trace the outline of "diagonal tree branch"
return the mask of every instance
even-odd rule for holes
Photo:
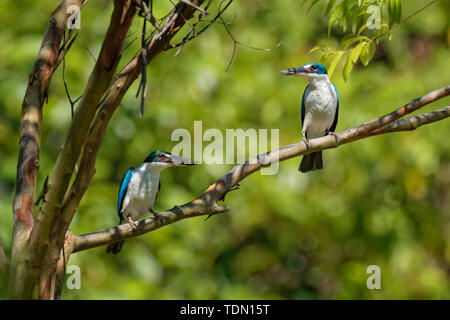
[[[450,107],[445,107],[432,112],[399,120],[398,119],[420,108],[425,105],[444,97],[450,95],[450,85],[429,93],[386,115],[341,132],[337,133],[337,139],[330,135],[323,137],[309,140],[309,150],[303,142],[289,145],[259,156],[240,165],[235,166],[232,170],[213,184],[201,195],[192,201],[181,206],[177,206],[167,211],[160,213],[158,218],[151,217],[140,221],[136,231],[132,230],[129,224],[125,224],[93,233],[76,236],[73,242],[72,253],[104,245],[121,240],[141,235],[175,222],[184,219],[202,215],[209,215],[228,211],[228,206],[218,206],[219,199],[249,175],[274,162],[281,161],[309,153],[331,148],[335,148],[343,144],[381,134],[400,131],[413,130],[423,125],[450,117]]]
[[[60,229],[59,238],[63,237],[88,186],[95,172],[95,163],[96,157],[102,143],[107,127],[112,116],[119,105],[125,93],[131,85],[138,78],[142,65],[140,59],[141,53],[138,53],[122,70],[117,76],[115,80],[101,104],[97,115],[92,124],[87,137],[80,163],[79,173],[75,179],[67,196],[62,208],[62,216],[64,227]],[[165,47],[186,22],[195,12],[195,8],[180,2],[173,10],[162,27],[161,31],[153,36],[146,48],[147,63],[150,63]],[[200,6],[202,1],[197,0],[195,3]]]
[[[450,116],[450,106],[446,106],[446,107],[430,112],[398,120],[391,123],[377,130],[372,131],[368,136],[378,135],[392,132],[409,131],[414,130],[420,126],[442,120]]]
[[[122,6],[124,12],[117,14],[113,13],[111,24],[107,34],[98,60],[73,119],[66,141],[56,163],[49,185],[46,200],[41,208],[38,220],[45,227],[36,228],[36,237],[32,236],[33,244],[37,248],[34,262],[43,261],[44,265],[40,272],[38,298],[46,299],[60,296],[61,286],[58,285],[61,280],[60,264],[62,260],[66,260],[70,254],[70,249],[66,254],[66,258],[62,258],[61,252],[67,230],[79,204],[95,172],[95,159],[102,142],[108,123],[124,95],[133,82],[139,75],[143,68],[140,57],[145,54],[147,63],[157,56],[193,14],[197,10],[189,5],[180,2],[169,15],[160,31],[154,35],[144,48],[135,56],[115,78],[114,82],[101,100],[100,91],[106,90],[105,84],[109,86],[115,67],[122,49],[123,40],[119,47],[117,39],[125,39],[129,24],[124,28],[123,22],[133,15],[123,13],[127,10],[135,10],[134,4],[130,7]],[[79,170],[69,192],[65,195],[75,165],[79,154],[82,150]],[[97,66],[105,65],[103,59],[112,59],[110,68],[105,70]],[[115,0],[116,10],[120,10],[117,4],[124,1]],[[196,0],[197,5],[202,4],[203,0]],[[119,16],[122,22],[115,21]],[[112,31],[117,26],[120,30]],[[113,38],[108,41],[109,34]],[[102,55],[105,47],[105,56]]]
[[[222,15],[232,2],[234,0],[229,0],[225,6],[223,8],[219,9],[219,11],[213,19],[205,26],[197,32],[193,29],[195,29],[195,25],[199,22],[202,16],[202,15],[199,16],[199,20],[194,23],[193,27],[189,33],[184,37],[182,41],[178,43],[173,45],[169,44],[163,50],[167,50],[182,46],[186,43],[192,40],[197,37],[202,33],[205,31],[215,23]],[[176,55],[179,53],[177,51]]]
[[[143,1],[145,0],[134,0],[134,1],[138,8],[142,11],[141,13],[144,17],[144,18],[152,23],[152,24],[157,30],[161,30],[161,27],[154,16],[153,17],[152,6],[152,2],[150,2],[150,8],[148,8],[147,4]]]
[[[59,154],[49,181],[47,192],[44,196],[44,200],[31,235],[31,245],[33,249],[33,261],[35,266],[40,266],[38,298],[50,299],[54,281],[52,277],[55,273],[56,264],[59,258],[64,239],[57,236],[61,230],[59,213],[71,178],[78,159],[90,124],[96,113],[99,103],[109,86],[120,58],[122,49],[127,33],[135,12],[135,7],[130,0],[114,0],[114,8],[105,38],[95,66],[91,74],[70,126],[69,131],[61,152]]]

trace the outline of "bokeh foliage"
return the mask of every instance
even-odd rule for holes
[[[63,290],[63,298],[205,299],[230,298],[317,299],[450,298],[450,131],[448,119],[411,132],[386,135],[357,142],[324,152],[324,171],[307,174],[296,173],[300,158],[283,162],[276,176],[251,175],[241,185],[241,190],[230,193],[225,200],[232,210],[205,221],[201,218],[185,220],[127,242],[118,256],[106,255],[104,247],[73,254],[69,263],[80,266],[82,274],[81,290]],[[328,1],[320,1],[310,10],[298,0],[263,1],[250,0],[234,2],[223,18],[238,41],[256,47],[271,48],[281,41],[281,45],[268,53],[239,47],[231,68],[225,72],[233,51],[233,42],[222,25],[218,24],[185,46],[177,58],[172,50],[160,56],[148,67],[148,96],[144,118],[139,118],[139,101],[135,99],[137,82],[126,96],[111,122],[97,160],[95,177],[70,228],[76,235],[114,226],[118,221],[115,210],[118,185],[122,175],[131,166],[139,165],[150,151],[157,149],[170,151],[176,143],[169,140],[175,128],[192,130],[194,120],[203,120],[203,129],[217,128],[223,132],[228,128],[280,128],[280,146],[301,140],[299,106],[306,80],[279,75],[279,70],[318,60],[321,53],[308,51],[319,45],[336,48],[349,31],[334,27],[328,36],[329,16],[324,16]],[[379,43],[368,67],[357,62],[347,83],[337,71],[332,78],[339,91],[341,103],[338,131],[342,130],[391,111],[414,98],[448,84],[450,79],[449,3],[445,1],[438,2],[393,31],[390,40],[386,38]],[[0,240],[9,255],[12,230],[12,204],[18,151],[20,107],[47,20],[57,1],[4,0],[0,4],[0,95]],[[89,1],[81,13],[81,33],[67,56],[66,75],[73,100],[80,95],[94,64],[89,52],[98,54],[112,8],[111,1]],[[162,172],[162,188],[154,209],[160,211],[191,200],[230,169],[232,165],[203,165],[190,168],[172,168]],[[59,67],[51,83],[49,102],[44,108],[39,186],[50,172],[67,131],[70,120],[70,106],[66,97]],[[382,290],[366,289],[366,267],[372,264],[380,265],[382,274]],[[403,14],[408,15],[425,4],[422,0],[403,1]],[[170,2],[157,1],[156,16],[162,16],[171,6]],[[138,39],[125,51],[123,63],[133,56],[139,45]],[[140,33],[142,22],[136,19],[128,41]],[[450,99],[446,98],[423,108],[429,110],[447,105]]]

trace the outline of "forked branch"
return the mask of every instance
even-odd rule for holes
[[[188,203],[160,213],[158,218],[151,217],[140,221],[137,230],[133,231],[128,223],[93,233],[76,236],[73,242],[72,252],[78,252],[91,248],[104,245],[120,240],[138,236],[157,229],[180,220],[202,215],[209,215],[228,211],[228,206],[218,206],[218,200],[249,175],[277,161],[282,161],[309,153],[337,147],[344,144],[376,135],[400,131],[413,130],[423,125],[444,119],[450,116],[450,106],[427,113],[402,119],[400,118],[428,104],[444,97],[450,95],[450,85],[429,93],[413,101],[390,113],[355,127],[337,133],[337,139],[330,135],[315,139],[309,140],[309,150],[303,142],[291,144],[258,156],[257,158],[236,166],[229,172],[210,186],[202,195]]]

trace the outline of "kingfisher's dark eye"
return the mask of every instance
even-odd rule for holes
[[[164,158],[164,155],[160,154],[156,156],[158,157],[157,158],[161,160],[162,159]]]
[[[317,65],[313,65],[312,68],[312,70],[316,71],[317,69],[318,71],[318,66]]]

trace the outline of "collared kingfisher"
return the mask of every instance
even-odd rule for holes
[[[329,79],[326,68],[321,63],[309,63],[302,66],[280,71],[284,75],[301,76],[306,78],[309,83],[306,87],[303,93],[301,107],[302,137],[304,142],[309,150],[308,139],[316,138],[331,134],[337,141],[337,137],[334,132],[338,121],[339,103],[339,98],[336,86]],[[319,170],[323,168],[322,151],[318,151],[310,154],[304,155],[298,171],[305,172],[315,170]]]
[[[152,151],[140,166],[136,168],[132,167],[128,170],[121,180],[119,190],[118,196],[117,213],[120,219],[119,224],[122,224],[123,221],[128,221],[132,229],[136,231],[137,225],[136,220],[145,217],[150,211],[157,219],[158,213],[152,209],[158,193],[161,187],[160,178],[160,172],[164,169],[171,166],[188,166],[198,164],[192,160],[176,156],[164,151]],[[110,244],[107,248],[107,253],[111,252],[115,255],[121,250],[124,240]]]

